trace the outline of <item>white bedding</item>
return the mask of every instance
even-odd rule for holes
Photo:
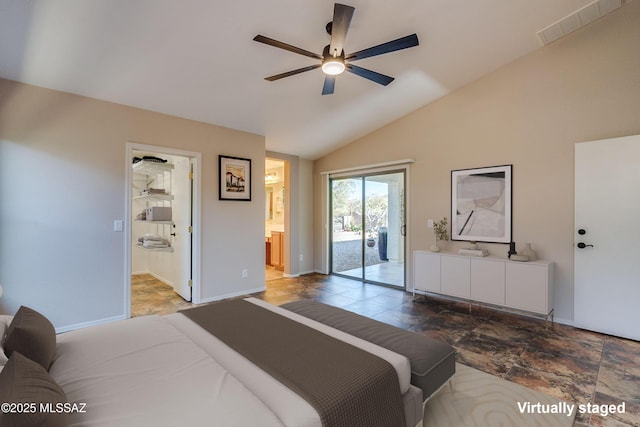
[[[190,426],[209,425],[232,426],[280,426],[284,425],[263,402],[197,345],[162,317],[150,316],[121,321],[59,335],[55,359],[50,369],[50,374],[64,390],[70,402],[86,403],[86,413],[72,414],[70,426]]]
[[[306,401],[183,315],[178,313],[167,316],[150,316],[131,319],[62,334],[57,337],[57,351],[49,372],[66,393],[70,402],[86,403],[86,413],[72,414],[71,425],[94,426],[171,426],[180,425],[321,427],[319,416]],[[398,373],[403,393],[411,388],[409,363],[404,357],[275,306],[250,298],[251,302],[290,317],[372,352],[390,361]],[[406,409],[415,404],[411,399],[405,399]]]

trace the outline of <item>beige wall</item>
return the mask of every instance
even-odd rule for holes
[[[127,141],[199,152],[202,156],[201,299],[208,300],[264,288],[264,182],[265,137],[0,79],[0,284],[5,288],[0,304],[0,313],[12,313],[22,304],[41,310],[60,328],[124,316],[125,262],[125,233],[113,232],[113,220],[126,218],[125,205],[126,193],[125,178]],[[218,201],[218,154],[224,154],[252,159],[252,202]],[[249,269],[249,278],[241,278],[242,269]]]
[[[574,143],[640,133],[640,2],[631,2],[615,12],[474,82],[315,162],[315,204],[321,206],[322,182],[320,172],[408,158],[416,159],[410,171],[410,222],[407,227],[412,239],[409,251],[429,248],[433,235],[426,225],[427,219],[450,217],[450,170],[513,163],[513,238],[519,245],[530,241],[541,257],[556,262],[555,282],[556,318],[569,323],[573,318],[573,205]],[[320,214],[316,210],[315,237],[315,270],[321,270],[323,225]],[[507,245],[486,245],[494,255],[506,255]],[[447,249],[454,250],[462,244],[450,242]]]
[[[313,241],[314,205],[313,182],[313,161],[300,158],[299,163],[298,213],[299,217],[298,226],[299,234],[298,238],[299,244],[299,254],[302,258],[299,262],[299,273],[304,274],[314,272],[314,248]]]

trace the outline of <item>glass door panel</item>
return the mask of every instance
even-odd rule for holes
[[[405,228],[405,175],[403,171],[380,174],[356,176],[331,180],[332,248],[332,273],[370,282],[395,286],[405,288],[405,244],[404,240]]]
[[[404,262],[404,172],[373,175],[364,177],[365,192],[364,205],[364,225],[366,237],[364,264],[364,280],[402,287],[405,285]]]
[[[354,278],[363,279],[363,228],[362,215],[363,195],[362,178],[344,178],[331,180],[332,238],[332,272]]]

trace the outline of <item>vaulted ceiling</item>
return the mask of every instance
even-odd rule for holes
[[[254,35],[261,34],[319,54],[329,41],[324,26],[332,19],[333,2],[326,0],[237,0],[0,0],[0,77],[264,135],[267,149],[313,159],[376,129],[542,46],[536,32],[588,4],[593,0],[343,0],[356,9],[344,46],[347,54],[417,32],[420,46],[359,61],[358,65],[396,78],[387,88],[347,72],[337,77],[334,95],[321,96],[324,74],[318,69],[273,82],[265,81],[264,77],[315,64],[316,60],[252,41]],[[615,3],[622,0],[600,0]]]

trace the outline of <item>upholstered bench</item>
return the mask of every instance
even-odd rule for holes
[[[403,355],[409,359],[411,367],[411,383],[422,390],[424,402],[455,375],[455,349],[450,345],[441,341],[413,332],[401,329],[342,309],[309,300],[300,300],[281,305],[281,307],[378,345],[392,351]]]

